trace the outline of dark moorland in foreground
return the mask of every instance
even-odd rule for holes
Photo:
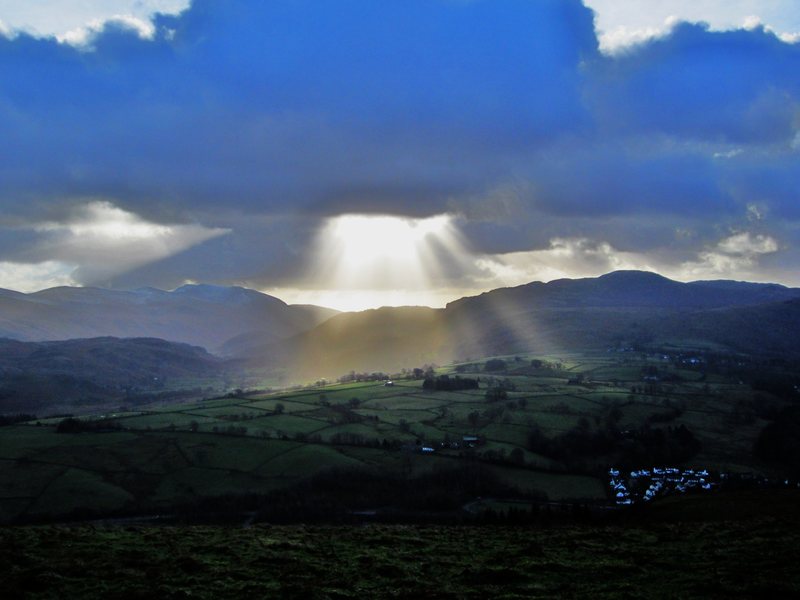
[[[622,597],[667,598],[793,597],[800,593],[800,578],[796,566],[800,556],[800,520],[796,509],[798,494],[785,492],[756,495],[749,493],[668,503],[648,515],[631,515],[626,522],[596,523],[560,523],[556,517],[537,525],[515,526],[499,523],[476,526],[395,525],[335,526],[257,526],[246,528],[211,526],[48,526],[0,529],[0,567],[5,597],[158,598],[280,597],[285,598],[475,598]]]

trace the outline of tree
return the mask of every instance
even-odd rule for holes
[[[484,370],[488,372],[502,371],[506,370],[506,362],[501,359],[491,359],[486,362],[484,366]]]
[[[285,408],[284,404],[278,402],[275,406],[275,415],[279,415],[284,413]]]
[[[452,378],[447,375],[443,375],[436,377],[426,377],[423,383],[423,389],[430,391],[454,391],[470,389],[478,389],[479,383],[477,379],[467,378],[456,376]]]
[[[77,433],[83,431],[83,426],[80,420],[70,417],[64,419],[60,421],[56,429],[56,433]]]
[[[485,395],[485,399],[489,402],[494,402],[502,400],[506,400],[508,397],[507,391],[501,387],[493,387],[486,390]]]

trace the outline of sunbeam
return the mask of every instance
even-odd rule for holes
[[[459,293],[447,294],[447,274],[442,267],[442,262],[459,266],[469,255],[450,215],[442,215],[421,219],[416,219],[385,215],[346,214],[331,218],[322,229],[317,239],[306,287],[292,295],[295,301],[312,300],[316,303],[342,310],[360,310],[382,306],[420,305],[442,306]]]

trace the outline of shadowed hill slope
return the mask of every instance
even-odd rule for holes
[[[322,322],[338,311],[310,306],[291,306],[276,298],[247,288],[204,285],[185,285],[171,292],[146,287],[133,291],[120,291],[91,288],[58,287],[26,295],[4,289],[0,294],[0,336],[25,341],[59,340],[103,336],[130,337],[154,337],[202,346],[212,351],[221,351],[225,343],[239,335],[257,333],[273,341],[298,334]]]
[[[595,278],[554,281],[501,289],[451,302],[444,310],[413,308],[389,308],[340,315],[309,331],[280,344],[252,344],[249,358],[256,363],[282,364],[301,376],[335,376],[351,370],[365,371],[374,370],[391,371],[435,361],[439,363],[527,351],[554,352],[628,344],[662,343],[672,340],[689,340],[726,347],[733,351],[796,354],[795,339],[800,333],[800,291],[778,285],[723,281],[680,283],[649,272],[622,271]]]
[[[637,307],[677,309],[684,310],[753,305],[790,299],[800,297],[800,290],[777,285],[727,281],[704,281],[685,283],[674,281],[655,273],[636,271],[616,271],[596,278],[562,279],[547,283],[535,282],[511,288],[502,288],[476,296],[459,299],[446,305],[449,311],[465,310],[469,307],[477,306],[483,309],[490,305],[494,310],[515,310],[523,312],[535,308],[567,308],[590,307],[630,308]]]
[[[203,348],[151,338],[122,339],[106,337],[48,342],[22,342],[0,338],[0,413],[17,411],[22,412],[52,411],[54,407],[69,409],[73,406],[111,404],[122,401],[142,392],[159,393],[168,389],[177,380],[202,380],[222,376],[229,366],[226,362],[206,352]]]
[[[535,349],[553,351],[626,343],[647,343],[668,339],[704,341],[746,351],[763,351],[770,347],[782,352],[791,349],[791,338],[800,332],[797,326],[797,305],[791,303],[800,297],[800,290],[772,284],[755,284],[743,282],[711,281],[684,283],[673,281],[656,274],[633,271],[619,271],[596,278],[554,281],[498,290],[448,304],[445,312],[452,331],[471,330],[471,336],[457,336],[464,354],[477,354],[483,347],[493,354]],[[765,318],[771,322],[770,328],[764,328]]]

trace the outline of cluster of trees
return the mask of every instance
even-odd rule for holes
[[[34,414],[18,413],[20,414],[10,414],[0,415],[0,427],[5,426],[11,425],[22,422],[32,421],[37,419],[37,416]]]
[[[56,433],[70,433],[93,432],[100,432],[117,431],[122,429],[121,425],[116,421],[105,419],[94,420],[90,419],[78,419],[71,416],[60,421],[56,428]]]
[[[586,457],[609,454],[615,449],[617,442],[617,436],[614,432],[607,429],[591,429],[584,419],[578,426],[554,437],[549,437],[535,425],[529,430],[527,441],[528,449],[536,453],[559,461],[568,462]]]
[[[784,408],[777,416],[775,420],[764,427],[760,433],[754,445],[754,455],[763,460],[780,464],[789,468],[795,476],[800,476],[800,406],[795,405]]]
[[[562,370],[563,366],[561,362],[551,362],[540,359],[532,359],[530,362],[530,368],[536,370],[540,370],[557,371]]]
[[[490,424],[498,421],[507,417],[506,412],[509,407],[505,404],[493,404],[488,406],[482,411],[472,411],[467,415],[467,419],[472,428],[476,429],[483,424]]]
[[[446,375],[435,376],[431,375],[426,377],[423,383],[423,389],[431,391],[454,391],[478,389],[481,383],[481,377],[476,378],[462,377],[457,375],[453,377]],[[505,400],[508,398],[507,392],[516,390],[516,385],[510,379],[502,379],[490,377],[484,380],[487,386],[486,399],[490,401]]]
[[[508,394],[507,390],[501,387],[491,387],[486,390],[485,395],[486,402],[491,402],[504,401],[508,399]]]
[[[247,434],[249,428],[242,426],[228,425],[230,426],[224,427],[214,426],[212,429],[213,433],[219,433],[231,435],[239,435],[243,436]]]
[[[673,405],[669,406],[662,411],[651,414],[645,419],[645,423],[652,425],[655,424],[667,423],[673,421],[679,417],[684,413],[685,409],[684,404],[679,405]]]
[[[564,365],[559,362],[552,362],[538,358],[531,359],[530,365],[527,370],[528,374],[542,376],[563,376],[563,373],[560,372]]]
[[[458,376],[452,377],[445,375],[441,375],[436,377],[426,377],[423,383],[423,389],[431,391],[454,391],[474,389],[478,389],[480,380],[471,378],[463,378]]]
[[[263,416],[263,414],[251,413],[230,413],[226,414],[222,414],[216,415],[216,418],[226,421],[232,421],[236,422],[241,421],[252,420]]]
[[[501,448],[498,450],[493,450],[491,449],[483,451],[481,456],[485,460],[501,464],[523,465],[525,462],[524,452],[520,447],[515,447],[508,453],[505,448]]]
[[[505,371],[507,368],[507,364],[505,360],[499,359],[491,359],[486,361],[484,365],[484,371],[488,372],[492,372]]]
[[[411,470],[402,467],[394,470],[367,468],[345,468],[328,470],[287,489],[278,490],[265,498],[258,519],[273,522],[296,522],[331,521],[351,519],[353,511],[372,509],[377,506],[390,507],[394,517],[419,515],[420,511],[427,513],[437,513],[436,518],[441,518],[441,512],[450,512],[462,518],[461,506],[478,496],[517,496],[519,492],[502,483],[490,468],[479,463],[465,462],[457,465],[437,468],[430,472],[414,476]]]
[[[401,370],[401,374],[406,377],[409,377],[416,380],[422,379],[433,378],[435,375],[435,371],[434,366],[430,365],[425,365],[421,367],[414,368],[410,370],[404,369]]]
[[[763,419],[769,421],[775,421],[781,419],[785,404],[779,400],[757,392],[752,398],[740,399],[733,403],[730,410],[729,417],[730,421],[734,424],[752,424],[758,419]]]
[[[707,351],[688,354],[684,353],[672,354],[673,350],[666,348],[653,348],[648,351],[667,357],[673,367],[680,369],[698,370],[704,373],[718,373],[726,377],[739,380],[752,386],[753,390],[767,392],[783,399],[799,399],[800,395],[795,386],[800,385],[800,379],[797,375],[800,370],[800,365],[796,359],[770,357],[746,356],[739,354],[716,353]],[[662,381],[678,381],[683,379],[676,374],[661,370],[660,375]],[[690,362],[695,358],[698,362]]]
[[[678,464],[687,461],[700,451],[701,445],[695,436],[684,424],[662,428],[652,428],[646,425],[635,431],[627,438],[623,442],[619,448],[622,456],[620,463],[623,467],[652,464]]]
[[[585,460],[599,456],[614,455],[614,462],[624,467],[641,465],[664,464],[679,464],[688,460],[700,450],[700,443],[691,431],[684,425],[657,428],[646,424],[635,430],[622,432],[617,429],[613,419],[608,419],[604,427],[592,428],[587,419],[581,419],[578,425],[568,431],[553,437],[547,437],[536,425],[529,431],[527,447],[531,451],[564,463],[573,467],[582,464]]]
[[[774,395],[780,398],[791,400],[796,400],[800,399],[800,395],[797,388],[798,377],[788,374],[762,374],[752,380],[752,386],[754,390],[766,392]]]
[[[334,421],[339,424],[346,424],[359,423],[363,421],[365,417],[355,412],[350,405],[338,404],[330,407]]]
[[[490,377],[486,380],[487,386],[487,390],[485,394],[485,399],[489,402],[504,401],[508,399],[508,391],[516,391],[516,385],[511,379],[499,379],[494,377]]]
[[[376,448],[381,448],[387,450],[399,450],[402,446],[402,442],[398,440],[379,439],[375,437],[369,438],[362,434],[351,432],[340,432],[330,436],[330,444],[339,445],[358,446]]]
[[[391,378],[389,375],[383,372],[359,373],[351,370],[350,372],[337,378],[338,383],[360,382],[383,381]]]

